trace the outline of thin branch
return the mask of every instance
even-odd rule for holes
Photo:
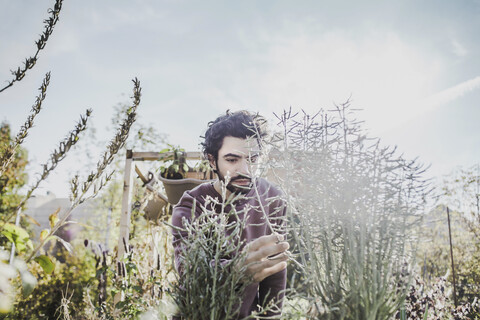
[[[13,143],[7,147],[4,153],[0,157],[0,177],[6,171],[9,165],[13,159],[15,155],[17,149],[24,141],[28,134],[28,130],[32,128],[34,124],[34,120],[36,116],[40,113],[42,107],[42,103],[46,96],[46,91],[50,82],[50,71],[45,76],[45,77],[40,88],[39,89],[40,93],[37,97],[35,103],[32,107],[31,113],[24,124],[20,129]]]
[[[41,34],[40,39],[36,41],[37,50],[33,57],[26,58],[23,63],[23,67],[18,67],[17,70],[12,70],[11,72],[14,77],[13,79],[9,81],[7,85],[1,89],[0,88],[0,93],[10,87],[16,82],[20,81],[25,77],[27,70],[32,69],[36,63],[38,59],[39,52],[44,48],[57,22],[58,22],[63,0],[56,0],[56,2],[53,9],[48,10],[50,17],[44,21],[45,24],[43,33]]]
[[[43,166],[43,170],[36,182],[31,187],[22,201],[19,205],[18,208],[22,207],[31,196],[33,192],[37,189],[41,182],[45,180],[49,175],[66,156],[69,150],[78,142],[79,138],[79,134],[86,129],[87,122],[89,117],[90,117],[92,110],[87,108],[85,116],[81,116],[80,120],[72,131],[68,135],[64,140],[60,142],[58,148],[54,150],[50,156],[50,158]],[[0,229],[16,214],[17,210],[14,210],[3,222],[1,226],[0,224]]]
[[[96,171],[92,171],[80,187],[78,177],[74,177],[71,182],[71,200],[73,203],[77,202],[80,204],[86,200],[84,197],[87,192],[94,183],[99,179],[100,179],[108,165],[113,161],[115,156],[125,144],[130,132],[131,127],[136,120],[137,113],[136,112],[137,108],[140,103],[141,93],[140,81],[136,77],[133,81],[134,85],[132,100],[133,102],[132,106],[127,111],[127,116],[118,129],[116,134],[107,146],[107,150],[103,155],[100,161],[98,161]],[[100,191],[99,187],[96,191]]]
[[[49,233],[35,248],[25,261],[28,262],[34,257],[49,239],[53,235],[57,232],[59,228],[66,224],[72,212],[78,205],[95,196],[98,192],[113,177],[113,172],[103,175],[106,169],[114,159],[115,156],[124,145],[128,137],[131,127],[136,119],[136,110],[140,102],[141,92],[140,83],[136,77],[133,81],[134,83],[133,105],[127,111],[127,116],[119,128],[116,134],[107,147],[107,149],[102,158],[97,164],[97,168],[96,172],[91,172],[84,183],[82,185],[80,191],[77,175],[72,180],[72,192],[71,199],[72,203],[66,214],[58,221]],[[94,189],[95,189],[92,195],[86,198],[86,194],[93,185]]]

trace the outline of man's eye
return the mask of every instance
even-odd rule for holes
[[[235,161],[238,159],[227,159],[225,160],[231,163],[237,162]]]
[[[252,156],[254,157],[250,157],[249,160],[250,163],[256,163],[258,159],[258,156]]]

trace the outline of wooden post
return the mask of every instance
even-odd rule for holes
[[[9,263],[11,266],[13,263],[13,259],[14,261],[16,247],[14,242],[12,242],[11,252],[10,256]],[[22,207],[18,208],[16,215],[15,225],[18,226],[20,225],[20,218],[21,208]]]
[[[120,222],[120,230],[117,248],[118,246],[117,257],[117,265],[124,269],[125,267],[123,261],[126,252],[125,247],[128,251],[129,239],[129,232],[131,220],[131,204],[132,200],[133,172],[134,168],[145,183],[147,178],[140,173],[142,173],[140,169],[133,165],[133,161],[164,161],[169,159],[173,159],[173,153],[161,154],[158,152],[134,152],[131,150],[127,150],[126,156],[122,202],[122,208]],[[187,159],[194,159],[198,160],[202,159],[202,152],[187,152],[186,155]],[[152,248],[153,262],[157,264],[163,261],[158,261],[159,257],[157,247]],[[118,292],[114,298],[114,305],[123,300],[124,296],[124,292]],[[157,239],[154,238],[152,240],[152,246]],[[122,277],[121,271],[117,276]],[[160,194],[159,195],[163,199],[167,199]],[[114,313],[114,316],[118,317],[119,315]]]
[[[456,309],[457,307],[456,288],[456,284],[455,271],[454,264],[453,249],[452,242],[451,229],[450,218],[449,209],[447,206],[447,211],[448,227],[449,235],[450,249],[451,261],[453,280],[453,287],[454,303]]]
[[[117,266],[119,262],[123,267],[123,260],[125,253],[125,246],[128,250],[129,240],[129,233],[131,218],[131,199],[133,178],[132,171],[133,156],[132,150],[127,150],[125,166],[123,192],[122,203],[120,223],[120,230],[118,242],[117,247],[118,252],[117,257]],[[115,304],[122,300],[123,300],[123,292],[116,294],[114,300]],[[118,275],[121,277],[121,274]]]

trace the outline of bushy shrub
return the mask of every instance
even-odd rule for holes
[[[95,272],[93,281],[94,285],[85,290],[84,295],[87,301],[88,319],[128,319],[137,318],[145,313],[155,314],[156,319],[166,319],[171,313],[173,304],[168,294],[170,281],[173,280],[171,260],[172,249],[169,243],[169,228],[163,225],[147,224],[137,230],[143,236],[134,238],[126,249],[126,253],[122,263],[116,260],[115,255],[101,244],[91,240],[84,240],[87,255],[91,261]],[[122,300],[115,304],[115,296],[121,292]],[[72,304],[68,304],[66,310],[77,307]]]
[[[182,236],[180,245],[184,248],[181,252],[181,258],[182,264],[176,281],[173,286],[173,297],[178,307],[178,314],[183,319],[209,319],[213,320],[236,319],[242,300],[241,294],[250,283],[244,274],[245,269],[236,268],[245,257],[245,253],[241,253],[240,249],[246,244],[239,241],[241,234],[245,227],[245,221],[239,218],[234,206],[229,205],[231,200],[226,200],[224,195],[224,199],[221,203],[218,199],[207,198],[207,202],[201,209],[201,214],[190,221],[184,220],[182,228],[178,228],[178,233]],[[214,210],[217,206],[222,208],[222,212],[218,213]],[[196,203],[191,210],[195,211]],[[226,208],[231,208],[228,212]]]
[[[62,316],[62,308],[63,298],[68,298],[70,315],[75,319],[85,319],[85,311],[87,308],[87,303],[84,298],[84,292],[86,288],[92,288],[92,294],[96,294],[95,261],[85,253],[80,246],[73,255],[68,253],[61,254],[66,263],[60,263],[57,259],[55,262],[55,270],[50,274],[45,273],[37,264],[33,264],[29,267],[34,276],[38,278],[38,284],[33,291],[28,297],[23,297],[19,292],[12,312],[6,315],[4,319],[23,319],[27,320],[46,319],[54,319]]]
[[[439,205],[430,211],[425,217],[419,238],[420,242],[419,249],[417,253],[417,261],[420,271],[419,271],[427,285],[433,280],[443,276],[448,273],[447,281],[453,284],[452,260],[451,261],[449,235],[447,217],[447,208],[443,205]],[[464,303],[468,302],[473,303],[474,298],[480,298],[480,243],[477,243],[474,235],[470,230],[468,224],[465,223],[463,213],[450,210],[452,244],[452,248],[456,278],[456,292],[458,303]]]
[[[430,320],[444,319],[467,320],[480,319],[480,300],[474,299],[472,303],[465,303],[455,308],[454,304],[451,297],[452,286],[446,282],[446,277],[440,277],[433,279],[428,286],[417,274],[414,278],[406,297],[405,308],[396,314],[398,319],[411,320],[421,319]]]

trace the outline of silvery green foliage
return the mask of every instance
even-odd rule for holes
[[[244,267],[239,268],[240,263],[246,254],[239,251],[243,244],[239,239],[245,224],[238,216],[234,207],[229,205],[233,199],[221,201],[210,197],[201,209],[201,214],[194,219],[184,220],[182,230],[172,226],[180,231],[182,235],[182,245],[185,249],[181,256],[182,263],[177,281],[173,286],[173,297],[178,308],[178,314],[184,319],[209,319],[213,320],[236,319],[242,299],[241,294],[249,283],[244,274]],[[218,213],[210,209],[212,204],[222,206],[222,211]],[[198,204],[194,204],[193,212]]]
[[[290,206],[289,223],[295,257],[301,266],[297,269],[304,281],[305,289],[298,294],[309,301],[308,318],[313,319],[388,319],[403,307],[408,283],[408,270],[412,257],[415,241],[413,230],[421,215],[429,189],[428,182],[422,179],[422,166],[398,156],[394,148],[382,147],[379,140],[368,138],[361,129],[361,123],[355,120],[347,102],[333,110],[312,115],[288,111],[278,116],[281,131],[274,136],[270,156],[270,165],[277,181],[287,196]],[[288,276],[299,278],[297,273]]]

